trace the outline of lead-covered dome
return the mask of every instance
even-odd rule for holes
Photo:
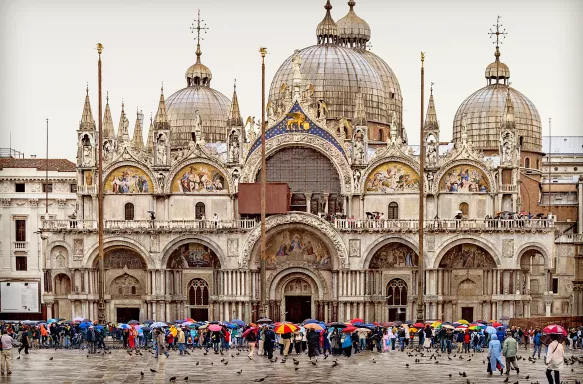
[[[542,127],[539,114],[534,104],[524,95],[508,84],[510,73],[508,66],[499,60],[500,55],[498,46],[495,54],[496,60],[486,68],[487,86],[478,90],[471,95],[461,104],[456,113],[453,124],[453,140],[460,141],[464,115],[466,120],[468,138],[476,148],[487,151],[498,151],[502,123],[505,113],[505,104],[508,93],[514,106],[514,119],[516,126],[516,135],[521,139],[523,151],[542,152]]]
[[[375,67],[368,62],[360,53],[353,49],[330,44],[321,44],[308,47],[298,51],[302,62],[300,70],[303,80],[314,86],[314,96],[316,100],[324,99],[329,109],[328,119],[334,119],[345,117],[351,119],[354,115],[357,93],[361,91],[364,101],[367,120],[375,122],[387,123],[387,101],[383,82]],[[293,77],[292,64],[293,55],[284,61],[276,73],[271,84],[269,97],[272,102],[277,102],[282,95],[280,95],[280,88],[283,83],[292,84]]]
[[[197,56],[197,62],[189,68],[184,75],[188,86],[176,92],[166,99],[167,116],[171,131],[171,149],[186,148],[191,140],[197,121],[197,110],[202,122],[202,130],[205,142],[221,142],[226,141],[226,126],[231,103],[228,97],[209,86],[212,78],[212,73],[208,67],[201,63],[200,57],[202,53],[198,43],[196,52]]]
[[[357,47],[366,48],[366,43],[370,40],[371,34],[371,30],[368,23],[357,15],[354,10],[355,2],[351,0],[348,3],[350,8],[348,14],[342,18],[337,23],[340,43],[352,47]]]

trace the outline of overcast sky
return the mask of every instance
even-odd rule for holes
[[[185,86],[184,72],[195,60],[196,44],[190,29],[199,9],[209,28],[202,45],[202,60],[213,72],[212,86],[231,99],[233,79],[237,77],[237,87],[242,116],[260,115],[260,46],[267,46],[267,89],[277,68],[294,50],[316,44],[315,30],[325,13],[325,0],[199,0],[134,1],[130,0],[0,0],[0,147],[7,147],[11,132],[13,149],[45,157],[45,118],[50,118],[50,157],[64,157],[74,160],[76,152],[76,134],[88,81],[94,117],[97,121],[97,55],[94,44],[100,42],[106,47],[103,56],[104,91],[108,89],[114,122],[117,130],[122,98],[133,131],[136,107],[143,111],[147,121],[156,110],[162,80],[166,97]],[[512,85],[528,97],[538,109],[547,136],[549,116],[553,119],[553,135],[583,135],[583,71],[583,0],[358,0],[354,11],[371,25],[372,50],[389,64],[399,79],[404,100],[404,121],[411,143],[417,143],[420,107],[419,51],[426,51],[426,83],[435,82],[434,92],[443,140],[451,140],[453,118],[458,107],[467,96],[485,85],[484,69],[493,60],[494,47],[488,33],[499,14],[508,35],[501,47],[501,60],[510,67]],[[349,11],[346,1],[333,0],[332,16],[337,21]]]

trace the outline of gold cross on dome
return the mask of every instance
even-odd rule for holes
[[[205,34],[209,29],[201,18],[200,17],[200,10],[198,10],[198,18],[192,24],[190,28],[193,34],[196,29],[197,33],[197,38],[196,36],[195,40],[199,41],[205,39],[200,37],[201,29]],[[202,26],[200,23],[204,23]]]
[[[496,37],[496,43],[495,41],[496,46],[499,46],[503,42],[499,40],[501,35],[504,39],[507,34],[503,28],[502,32],[500,29],[504,26],[499,22],[501,17],[502,16],[497,16],[497,23],[492,26],[496,28],[496,29],[495,33],[491,28],[489,34],[491,38],[495,35]]]

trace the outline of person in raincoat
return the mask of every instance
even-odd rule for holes
[[[501,375],[503,372],[504,366],[502,363],[500,355],[501,355],[501,345],[496,334],[492,334],[488,345],[489,351],[488,357],[489,361],[487,372],[489,373],[490,377],[497,368],[500,372]]]
[[[351,356],[352,346],[352,339],[351,334],[347,333],[342,343],[342,348],[346,357],[350,357]]]
[[[311,361],[312,356],[313,357],[318,356],[319,344],[319,334],[315,331],[311,329],[308,329],[306,337],[307,337],[308,351],[308,355]]]
[[[559,343],[559,335],[551,334],[552,341],[549,345],[547,349],[547,353],[545,361],[547,365],[546,376],[549,384],[560,384],[560,369],[562,369],[564,364],[564,348],[562,344],[563,343]],[[553,372],[554,374],[554,382],[553,379]]]
[[[325,355],[328,351],[328,355],[332,353],[330,340],[329,339],[329,334],[327,329],[326,329],[322,332],[323,340],[323,352]]]

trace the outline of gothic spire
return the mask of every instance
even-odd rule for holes
[[[514,119],[514,108],[512,100],[510,95],[510,91],[511,89],[509,84],[508,86],[507,95],[505,103],[505,108],[503,124],[507,129],[515,129],[516,127]]]
[[[154,125],[155,129],[169,129],[169,126],[168,119],[166,111],[165,100],[163,92],[163,84],[161,88],[161,92],[158,109],[154,120]]]
[[[433,94],[433,83],[431,83],[430,95],[426,117],[424,125],[424,131],[437,131],[439,128],[439,123],[437,117],[436,111]]]
[[[110,97],[106,96],[106,103],[104,115],[103,128],[103,135],[105,139],[111,139],[115,138],[115,132],[113,122],[109,105],[109,98]]]
[[[121,143],[125,141],[129,141],[129,130],[128,132],[129,121],[126,116],[124,108],[124,104],[122,100],[122,109],[119,122],[117,136],[117,143]]]
[[[143,151],[144,149],[143,138],[142,128],[142,124],[141,119],[143,116],[138,110],[136,113],[136,120],[134,130],[133,132],[132,145],[133,148],[138,151]]]
[[[231,106],[227,122],[227,126],[243,126],[242,118],[240,112],[237,95],[236,90],[236,81],[235,79],[234,89]]]
[[[95,130],[95,122],[93,118],[92,113],[90,102],[88,94],[88,85],[86,89],[86,94],[82,116],[79,126],[79,130]]]
[[[154,140],[154,128],[152,116],[151,116],[150,120],[150,124],[147,141],[146,146],[146,153],[151,154],[153,154]]]

